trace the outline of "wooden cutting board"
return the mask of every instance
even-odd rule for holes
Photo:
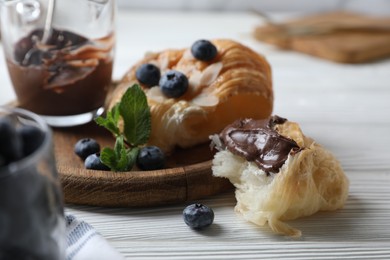
[[[83,162],[73,151],[75,143],[82,138],[88,137],[96,139],[102,147],[108,146],[113,147],[115,141],[108,131],[92,123],[83,126],[59,129],[54,129],[54,149],[66,203],[99,206],[124,207],[142,207],[169,204],[181,202],[198,200],[221,192],[231,190],[233,187],[227,179],[213,177],[211,171],[211,161],[213,154],[207,144],[186,150],[178,150],[168,158],[167,169],[155,171],[145,171],[115,172],[88,170],[84,168]]]
[[[390,57],[390,18],[375,18],[353,13],[341,12],[334,12],[306,17],[281,24],[277,26],[273,25],[260,26],[255,28],[254,35],[258,40],[273,44],[281,48],[293,50],[334,61],[344,63],[361,63]],[[293,30],[305,28],[309,28],[312,33],[303,34],[302,32],[295,34],[291,31],[287,34],[279,34],[281,28],[293,28]],[[326,28],[335,28],[326,31]],[[379,27],[379,30],[374,29]]]

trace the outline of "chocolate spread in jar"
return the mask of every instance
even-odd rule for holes
[[[53,29],[50,39],[45,43],[41,42],[43,30],[39,29],[33,31],[27,36],[15,44],[13,60],[7,59],[8,68],[20,106],[42,115],[74,115],[92,111],[102,106],[108,91],[111,81],[113,62],[113,35],[93,41],[71,32]]]
[[[279,134],[274,128],[275,125],[282,124],[288,120],[277,116],[274,116],[266,120],[254,120],[252,119],[238,120],[224,129],[220,135],[221,139],[228,150],[234,154],[244,157],[248,161],[254,161],[258,167],[269,174],[270,172],[277,173],[287,159],[289,154],[299,152],[301,149],[295,141]]]

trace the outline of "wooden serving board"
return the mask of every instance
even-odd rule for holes
[[[196,200],[234,188],[227,179],[213,177],[211,171],[211,160],[213,155],[207,144],[186,150],[178,150],[168,158],[166,169],[155,171],[142,171],[116,172],[89,170],[85,169],[83,162],[74,152],[74,145],[79,139],[87,137],[96,139],[102,147],[108,146],[113,147],[115,141],[108,131],[92,122],[91,124],[72,128],[54,129],[54,147],[58,170],[62,184],[66,203],[99,206],[122,207],[141,207],[161,205]]]
[[[375,18],[353,13],[343,12],[331,12],[302,18],[284,23],[277,26],[272,25],[260,26],[255,28],[254,35],[258,40],[273,44],[281,48],[293,50],[334,61],[344,63],[361,63],[384,58],[390,57],[390,18]],[[281,35],[275,33],[284,26],[291,28],[308,28],[321,30],[327,26],[335,26],[332,28],[356,28],[352,30],[333,30],[327,33],[297,34],[289,34]],[[379,28],[386,28],[384,30],[366,29],[369,28]]]

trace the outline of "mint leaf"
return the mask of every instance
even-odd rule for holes
[[[115,154],[117,158],[116,167],[117,171],[127,171],[129,167],[129,164],[127,156],[127,152],[126,148],[124,144],[124,140],[123,136],[119,136],[116,140],[116,142],[114,148]]]
[[[135,83],[132,87],[128,88],[124,95],[122,97],[119,107],[120,114],[124,122],[124,126],[123,133],[127,142],[133,146],[138,146],[144,144],[148,141],[150,135],[151,129],[151,116],[149,107],[147,101],[146,96],[140,87]]]
[[[116,170],[116,162],[117,160],[115,152],[113,149],[106,147],[102,149],[102,150],[100,153],[100,159],[102,162],[104,164],[114,171]]]
[[[149,138],[151,130],[151,118],[150,109],[148,105],[146,96],[138,84],[134,84],[133,86],[127,89],[120,102],[113,107],[109,112],[108,110],[106,117],[99,117],[95,119],[97,124],[104,127],[116,136],[116,141],[113,149],[105,147],[100,154],[100,160],[113,171],[128,171],[132,169],[135,163],[140,149],[138,146],[145,144]],[[119,121],[122,118],[124,126],[123,125],[123,133],[118,125]]]
[[[109,148],[105,148],[101,151],[100,158],[102,162],[106,165],[113,171],[126,171],[131,170],[135,162],[136,155],[133,154],[133,150],[138,153],[137,149],[127,149],[125,145],[123,136],[118,136],[115,143],[114,149]],[[128,155],[131,154],[131,156]]]
[[[104,118],[101,116],[97,117],[95,120],[95,122],[99,125],[104,127],[116,136],[120,135],[120,131],[117,125],[120,117],[119,104],[118,102],[109,112],[108,110],[106,118]]]
[[[130,170],[133,167],[136,162],[137,157],[140,149],[137,147],[135,147],[131,149],[128,149],[127,153],[127,157],[129,165],[131,165],[131,166]]]

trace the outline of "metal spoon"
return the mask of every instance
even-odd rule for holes
[[[52,25],[54,13],[55,5],[55,0],[49,0],[48,2],[47,13],[44,28],[43,34],[41,42],[44,44],[47,44],[51,35],[52,31]]]

